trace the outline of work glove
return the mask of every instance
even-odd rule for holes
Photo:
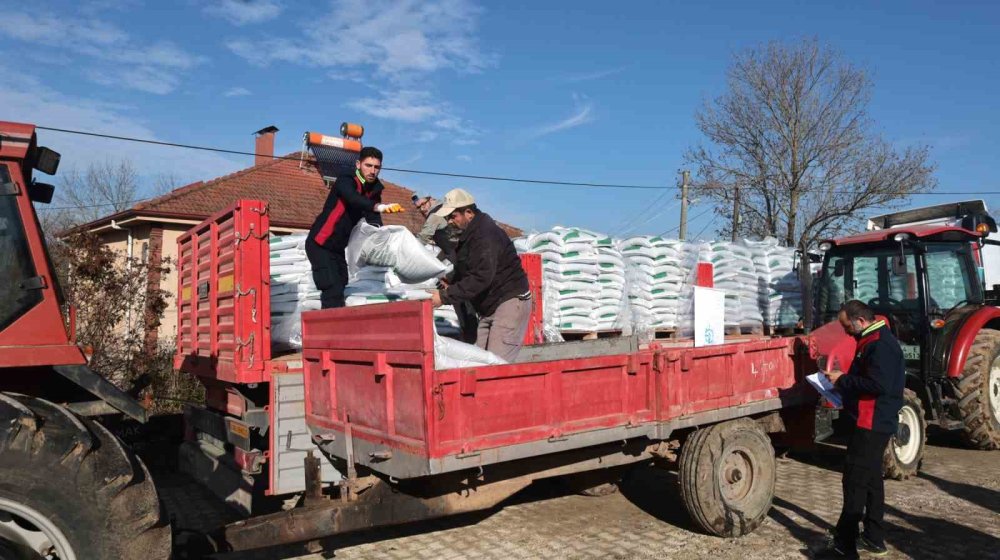
[[[400,213],[405,211],[402,206],[397,203],[385,204],[376,204],[375,211],[379,213]]]

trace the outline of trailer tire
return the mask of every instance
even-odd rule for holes
[[[993,329],[982,329],[977,335],[971,348],[961,376],[953,381],[953,387],[960,411],[963,424],[963,438],[967,444],[974,448],[987,450],[1000,449],[1000,331]]]
[[[905,388],[903,405],[899,413],[899,428],[890,440],[883,457],[883,473],[886,478],[898,480],[904,480],[918,473],[924,455],[926,440],[926,422],[922,402],[915,392]]]
[[[0,538],[6,538],[13,548],[23,547],[26,542],[34,546],[54,547],[55,558],[83,560],[167,560],[171,552],[171,528],[165,520],[155,487],[147,469],[114,435],[99,423],[78,417],[63,407],[42,399],[3,392],[0,396],[0,504]]]
[[[737,419],[697,430],[682,444],[679,466],[680,492],[687,510],[696,524],[709,533],[723,537],[739,537],[754,531],[764,520],[772,504],[776,477],[776,461],[770,440],[758,424],[748,419]]]

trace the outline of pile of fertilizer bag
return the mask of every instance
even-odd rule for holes
[[[349,282],[345,290],[345,303],[347,307],[404,300],[430,299],[429,290],[435,289],[438,279],[450,271],[450,265],[437,259],[438,249],[423,244],[403,226],[374,227],[361,220],[352,232],[346,252]],[[273,238],[270,243],[272,331],[272,345],[277,349],[301,349],[301,312],[320,308],[320,293],[313,281],[311,267],[304,249],[306,233]],[[437,335],[456,335],[459,331],[457,316],[451,305],[435,309],[435,360],[437,369],[506,363],[498,357],[473,346]]]
[[[561,340],[560,332],[620,331],[624,334],[647,333],[653,329],[673,329],[689,334],[693,328],[693,289],[697,262],[713,263],[715,287],[725,291],[725,324],[732,327],[756,328],[766,324],[773,327],[794,327],[802,313],[802,288],[793,270],[794,250],[777,246],[777,240],[704,243],[688,243],[656,236],[637,236],[619,240],[579,228],[556,227],[551,230],[514,240],[519,253],[540,253],[543,263],[543,307],[544,333],[547,341]]]

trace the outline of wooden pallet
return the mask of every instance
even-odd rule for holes
[[[563,338],[568,341],[585,340],[593,340],[605,338],[612,338],[622,336],[622,330],[602,330],[598,331],[561,331]],[[679,336],[676,329],[655,329],[653,333],[653,339],[663,340],[674,339]]]
[[[746,327],[730,325],[726,325],[725,328],[725,336],[764,336],[765,332],[763,325],[750,327]]]
[[[561,331],[564,340],[568,341],[585,340],[594,340],[602,338],[611,338],[620,337],[622,333],[621,330],[602,330],[600,331]]]

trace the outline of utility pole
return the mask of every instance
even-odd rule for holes
[[[740,203],[740,189],[739,184],[736,184],[735,189],[733,205],[732,230],[731,231],[731,241],[735,243],[737,241],[739,221],[740,221],[739,207]]]
[[[686,170],[682,171],[681,198],[679,233],[679,240],[684,241],[686,239],[688,204],[689,171]]]

